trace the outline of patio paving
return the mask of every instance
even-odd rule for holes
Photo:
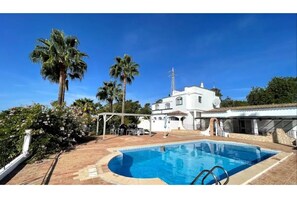
[[[291,153],[294,152],[294,154],[254,180],[248,183],[252,185],[268,185],[273,184],[284,185],[297,184],[297,154],[293,147],[278,144],[254,141],[242,140],[231,138],[198,136],[197,134],[193,133],[187,135],[175,133],[171,133],[167,138],[163,138],[163,133],[158,133],[151,137],[147,135],[141,136],[112,136],[108,135],[104,141],[99,136],[97,139],[84,144],[79,145],[73,150],[59,154],[53,155],[48,159],[38,162],[21,166],[4,180],[3,180],[1,184],[12,185],[29,184],[38,185],[46,184],[53,185],[99,185],[109,185],[111,184],[97,177],[85,180],[79,180],[78,176],[81,171],[85,169],[91,170],[99,160],[110,153],[107,149],[109,148],[131,146],[173,142],[204,139],[221,140],[247,143],[257,145],[263,148],[278,150]]]

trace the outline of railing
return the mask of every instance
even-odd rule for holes
[[[23,138],[23,135],[13,135],[3,139],[0,139],[0,169],[3,168],[5,168],[5,164],[6,165],[21,153],[21,150],[18,149],[17,142],[18,140]]]
[[[212,175],[215,181],[216,185],[218,185],[218,181],[217,177],[213,174],[214,173],[209,170],[204,169],[206,170],[201,171],[197,177],[196,175],[196,177],[191,183],[191,185],[194,185],[196,182],[204,172],[207,172],[207,175],[202,179],[202,183],[204,186],[204,181],[206,177],[210,174]]]
[[[204,182],[206,178],[210,175],[212,175],[215,181],[216,186],[217,185],[219,185],[217,184],[222,185],[221,183],[213,172],[215,169],[219,169],[223,170],[224,174],[225,172],[226,178],[226,179],[224,183],[222,184],[225,185],[229,182],[229,175],[227,171],[221,166],[214,166],[212,169],[208,170],[206,169],[200,172],[190,184],[193,185],[196,183],[196,182],[200,177],[203,173],[207,172],[207,173],[203,178],[201,182],[202,185],[204,185]]]
[[[31,141],[31,129],[27,129],[26,131],[25,129],[25,135],[22,142],[23,142],[22,147],[21,154],[20,152],[20,148],[18,147],[22,146],[17,143],[23,139],[19,137],[23,136],[22,135],[18,136],[15,136],[4,139],[2,139],[1,148],[1,160],[0,177],[0,181],[4,178],[20,164],[30,156],[29,150],[29,146]]]

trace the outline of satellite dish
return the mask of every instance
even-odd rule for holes
[[[213,101],[213,104],[215,108],[219,108],[220,106],[221,100],[219,98],[215,98]]]

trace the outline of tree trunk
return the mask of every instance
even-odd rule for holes
[[[59,106],[62,106],[64,101],[65,87],[65,68],[64,66],[60,66],[59,84],[59,88],[58,101]]]
[[[64,71],[63,74],[63,78],[62,76],[63,80],[63,83],[62,88],[63,86],[62,95],[62,105],[64,105],[65,99],[65,95],[66,83],[65,85],[66,81],[65,83],[66,79],[66,75]]]
[[[62,79],[63,77],[62,91],[61,101],[62,101],[61,105],[63,105],[64,101],[65,89],[65,80],[63,75]]]
[[[110,106],[112,114],[114,111],[113,106],[113,102],[110,102]]]
[[[126,78],[124,78],[123,85],[123,91],[122,106],[122,113],[126,112],[125,111],[125,102],[126,88]],[[124,124],[124,115],[122,115],[121,120],[121,124]]]

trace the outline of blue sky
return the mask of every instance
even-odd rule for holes
[[[170,91],[170,81],[169,72],[173,66],[176,72],[176,89],[181,90],[186,86],[199,85],[202,81],[207,89],[214,87],[220,88],[224,98],[228,96],[234,99],[243,100],[249,92],[253,86],[263,87],[275,76],[296,76],[296,15],[292,14],[0,14],[0,62],[1,66],[0,79],[0,111],[15,106],[28,105],[34,102],[47,105],[52,101],[57,100],[58,86],[42,79],[40,72],[41,65],[32,63],[29,58],[29,54],[35,48],[37,38],[49,38],[52,29],[56,28],[64,31],[66,35],[72,35],[77,36],[80,42],[79,49],[90,56],[84,60],[88,63],[88,69],[83,80],[70,82],[69,90],[66,94],[67,104],[71,104],[75,99],[86,97],[98,101],[95,97],[98,87],[102,86],[103,82],[110,80],[109,69],[114,62],[114,57],[129,54],[140,66],[140,74],[131,85],[127,86],[127,99],[138,100],[141,104],[154,102],[158,99],[167,96]]]

